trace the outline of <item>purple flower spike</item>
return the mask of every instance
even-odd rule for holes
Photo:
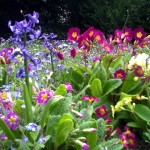
[[[33,13],[33,17],[31,14],[24,15],[27,17],[31,20],[34,25],[35,23],[38,24],[39,22],[38,17],[39,19],[39,14],[38,13],[34,11]]]

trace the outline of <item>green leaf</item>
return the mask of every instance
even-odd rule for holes
[[[97,141],[97,132],[87,132],[89,133],[85,133],[86,139],[87,137],[87,142],[90,146],[91,147],[95,146]],[[80,125],[80,129],[93,128],[99,129],[98,128],[98,127],[97,123],[95,119],[90,119],[90,120],[85,122]]]
[[[106,69],[107,69],[112,61],[113,55],[109,54],[107,54],[103,59],[102,64],[105,68]]]
[[[82,75],[76,71],[73,71],[72,74],[72,81],[76,83],[77,84],[82,84],[83,82],[83,75]]]
[[[101,80],[102,86],[103,88],[105,84],[106,84],[107,80],[107,73],[105,68],[101,63],[100,67],[100,71],[98,73],[97,77]]]
[[[122,60],[123,56],[118,56],[115,60],[114,59],[112,63],[111,61],[110,67],[113,68],[117,68],[120,64]]]
[[[61,118],[56,130],[56,138],[55,147],[56,149],[65,142],[68,137],[70,132],[72,131],[74,127],[74,123],[72,119],[71,118],[70,114],[66,115],[66,113],[63,117],[62,115],[62,118]]]
[[[136,122],[128,122],[127,125],[134,128],[142,128],[141,125]]]
[[[136,104],[134,110],[135,113],[142,119],[148,122],[150,122],[150,110],[147,106],[140,104]]]
[[[60,84],[55,93],[57,94],[55,95],[60,95],[65,96],[63,95],[67,94],[67,89],[65,85],[64,84]]]
[[[14,141],[19,142],[20,147],[18,147],[22,150],[31,150],[29,146],[28,147],[27,143],[26,143],[21,140],[17,139]]]
[[[133,71],[131,72],[130,72],[123,83],[121,91],[125,93],[128,93],[129,92],[138,86],[140,83],[141,82],[140,79],[139,79],[135,81],[134,78],[135,76]]]
[[[120,79],[112,79],[108,80],[104,87],[104,91],[103,89],[104,93],[104,95],[106,95],[110,93],[115,89],[119,87],[122,83],[122,80]]]
[[[33,122],[33,114],[31,101],[28,90],[26,83],[24,83],[23,86],[24,97],[25,105],[25,109],[26,107],[25,111],[25,115],[26,123]]]
[[[52,111],[57,105],[60,100],[64,98],[65,97],[58,95],[60,96],[57,95],[52,98],[54,99],[49,100],[47,104],[45,106],[43,112],[41,116],[41,121],[40,122],[41,128],[43,128],[46,121],[46,119],[48,116],[51,110],[52,113]]]
[[[0,118],[0,126],[8,138],[9,139],[13,141],[15,141],[15,136],[5,122]]]
[[[90,88],[93,96],[98,97],[102,96],[103,91],[102,87],[101,80],[100,80],[96,78],[97,79],[93,79],[95,80],[93,81]]]

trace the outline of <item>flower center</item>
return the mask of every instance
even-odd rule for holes
[[[120,73],[118,73],[117,76],[117,78],[122,78],[122,74]]]
[[[107,45],[105,48],[106,51],[110,51],[110,49]]]
[[[95,39],[98,41],[100,41],[101,37],[100,39],[100,36],[96,36]]]
[[[142,33],[141,32],[137,32],[137,37],[140,38],[142,37]]]
[[[7,98],[7,94],[8,93],[4,92],[1,94],[1,98],[6,99]]]
[[[16,118],[14,117],[10,117],[9,121],[10,119],[10,123],[12,123],[12,124],[16,122]]]
[[[94,32],[92,31],[90,31],[89,36],[92,36]]]
[[[48,96],[46,93],[44,94],[42,94],[42,98],[45,100],[47,100]]]
[[[104,109],[100,109],[100,112],[103,116],[105,114],[105,110]]]
[[[77,37],[77,33],[75,32],[73,32],[72,35],[72,37],[75,37],[73,38]]]

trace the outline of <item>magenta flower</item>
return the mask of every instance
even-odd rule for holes
[[[62,52],[58,52],[57,55],[60,60],[63,60],[64,58],[64,53]]]
[[[70,84],[68,81],[65,85],[67,89],[68,92],[71,93],[72,93],[73,89],[71,84]]]
[[[138,28],[134,30],[133,33],[134,39],[138,41],[142,41],[146,36],[146,34],[144,30],[145,29],[139,28]]]
[[[114,78],[126,79],[124,78],[126,78],[126,74],[124,70],[122,69],[117,70],[114,74]]]
[[[142,67],[141,66],[137,66],[135,70],[134,69],[134,74],[138,77],[143,77],[144,75],[144,71]]]
[[[3,141],[7,140],[7,136],[4,134],[1,135],[1,140]]]
[[[68,39],[67,37],[68,41],[76,41],[80,35],[80,29],[76,27],[72,27],[74,28],[70,28],[68,34]]]
[[[18,115],[14,112],[9,112],[6,118],[4,119],[6,123],[11,129],[16,130],[19,126],[19,119]]]
[[[99,102],[99,98],[91,96],[83,96],[82,99],[86,101],[89,101],[90,103],[95,101],[98,102]]]
[[[100,118],[103,118],[108,115],[108,113],[107,109],[103,104],[102,106],[96,109],[96,116]]]
[[[52,98],[53,98],[53,97],[55,94],[56,93],[52,90],[43,90],[44,91],[40,91],[38,94],[38,97],[36,99],[39,104],[43,104],[46,105],[48,101]]]
[[[103,42],[103,44],[102,44],[104,48],[107,53],[113,53],[114,51],[114,50],[112,46],[113,45],[108,44],[107,42]]]
[[[104,40],[104,36],[103,32],[102,32],[99,30],[95,30],[94,35],[94,40],[97,42],[101,44],[101,42],[102,44]]]
[[[125,31],[124,35],[125,33],[125,38],[127,42],[133,41],[132,40],[133,36],[132,29],[127,27],[126,26]]]
[[[77,50],[73,48],[70,52],[71,57],[74,58],[76,56],[77,52]]]
[[[89,29],[84,32],[84,34],[88,40],[93,40],[94,38],[94,34],[95,30],[94,27],[90,27]]]

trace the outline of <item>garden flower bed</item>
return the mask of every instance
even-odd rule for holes
[[[111,150],[134,149],[144,149],[149,148],[150,138],[150,81],[150,36],[145,33],[144,29],[138,28],[133,30],[127,27],[121,30],[119,29],[115,30],[114,34],[106,38],[103,32],[90,26],[83,34],[78,27],[72,27],[68,32],[68,38],[65,40],[57,40],[57,36],[52,33],[48,34],[42,33],[41,29],[38,25],[39,21],[39,14],[34,11],[33,15],[29,14],[25,15],[25,20],[13,23],[9,21],[8,26],[14,35],[7,40],[1,38],[0,63],[0,135],[1,139],[0,144],[0,149],[37,150],[43,149],[52,150]]]

